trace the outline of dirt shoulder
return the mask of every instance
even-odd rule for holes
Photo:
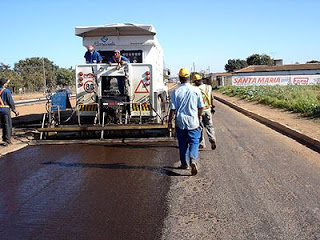
[[[269,119],[280,123],[298,131],[308,136],[320,140],[320,120],[309,119],[301,117],[301,115],[283,110],[274,108],[269,106],[263,105],[257,103],[244,100],[235,97],[231,97],[222,94],[218,92],[214,92],[214,95],[221,98],[233,103],[240,107],[248,110]]]
[[[21,125],[21,123],[34,122],[41,123],[42,117],[45,112],[46,114],[46,103],[36,103],[34,104],[22,105],[15,107],[19,112],[19,117],[16,117],[12,112],[11,114],[13,122],[13,135],[11,140],[12,144],[8,146],[4,147],[2,144],[2,127],[0,130],[0,157],[8,153],[16,151],[28,145],[28,144],[33,138],[31,132],[36,131],[36,128],[17,128],[16,125]],[[71,102],[72,106],[75,106],[75,99],[72,99]]]
[[[42,92],[36,92],[34,93],[18,94],[14,94],[13,97],[14,101],[26,100],[31,99],[39,99],[45,97],[44,93]]]

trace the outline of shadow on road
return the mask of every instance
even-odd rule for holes
[[[63,167],[88,168],[96,168],[105,169],[124,170],[122,169],[129,170],[147,170],[155,173],[172,177],[183,176],[190,176],[190,174],[182,174],[169,170],[168,169],[168,168],[173,169],[177,169],[179,168],[164,166],[165,167],[158,166],[160,167],[150,166],[131,166],[123,163],[105,164],[84,163],[74,163],[54,162],[45,162],[41,164]]]

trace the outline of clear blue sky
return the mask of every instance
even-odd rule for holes
[[[197,70],[205,70],[210,66],[211,72],[222,72],[228,59],[238,58],[243,59],[254,53],[267,54],[274,58],[282,58],[285,64],[298,62],[303,63],[313,59],[320,60],[320,16],[320,0],[241,0],[218,1],[212,0],[184,1],[180,0],[144,1],[114,0],[110,1],[58,0],[0,0],[0,20],[1,24],[0,51],[0,62],[12,65],[19,60],[36,56],[48,58],[61,67],[70,67],[83,62],[84,49],[81,38],[74,35],[74,27],[118,23],[147,23],[155,26],[158,38],[164,50],[166,66],[172,69],[175,74],[181,66],[191,68],[194,61]]]

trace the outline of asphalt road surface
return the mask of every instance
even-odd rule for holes
[[[170,162],[177,155],[176,148],[168,145],[154,146],[120,145],[111,147],[105,146],[81,145],[71,145],[67,146],[44,146],[30,147],[15,153],[10,154],[0,159],[0,239],[156,239],[160,239],[166,210],[165,200],[169,186],[169,177],[176,174],[164,167],[166,163],[169,167],[174,163]]]
[[[217,102],[217,109],[214,120],[218,140],[217,149],[201,151],[201,161],[199,175],[190,178],[190,171],[174,169],[178,164],[178,149],[172,144],[137,144],[106,146],[90,145],[40,146],[27,148],[0,158],[0,239],[177,239],[320,239],[320,158],[319,154]]]

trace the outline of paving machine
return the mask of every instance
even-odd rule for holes
[[[128,136],[133,137],[150,136],[169,136],[166,122],[168,114],[168,89],[163,78],[163,51],[156,37],[156,31],[152,25],[136,24],[110,24],[101,26],[75,27],[75,35],[81,37],[83,41],[83,46],[93,45],[103,58],[102,63],[80,64],[76,66],[76,106],[72,113],[75,117],[75,124],[68,124],[60,119],[62,115],[57,104],[50,102],[46,116],[44,116],[41,130],[41,138],[58,133],[77,132],[83,135],[87,132],[99,133],[100,139]],[[109,63],[109,59],[113,56],[115,49],[120,50],[120,55],[125,56],[131,62],[123,65]]]

